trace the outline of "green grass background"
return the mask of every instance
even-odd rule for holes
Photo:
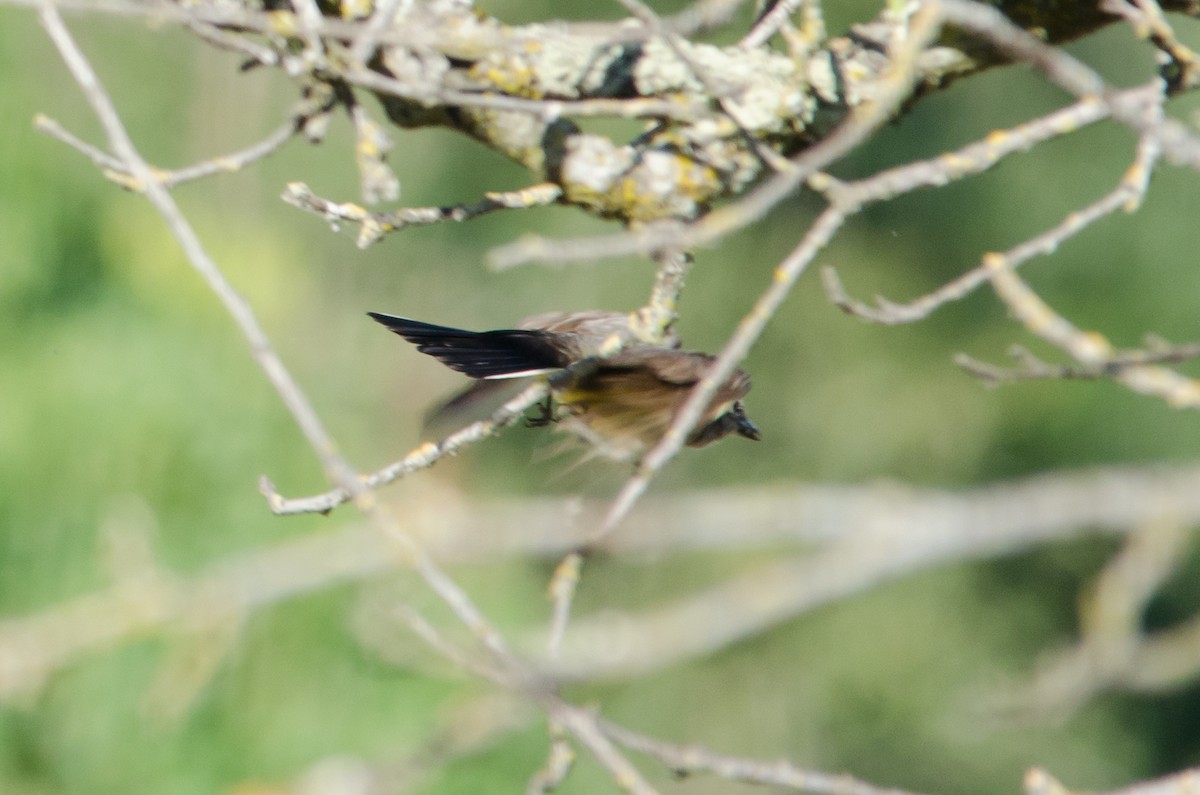
[[[319,466],[223,312],[144,201],[107,183],[84,158],[31,129],[32,114],[43,111],[89,141],[104,138],[30,9],[0,7],[0,549],[0,616],[20,617],[106,585],[98,532],[133,509],[153,525],[164,563],[186,573],[260,545],[347,522],[349,515],[276,519],[267,514],[255,482],[266,473],[289,495],[322,490]],[[1041,763],[1076,787],[1110,787],[1200,762],[1200,687],[1157,696],[1102,695],[1062,725],[992,726],[971,701],[998,678],[1030,671],[1039,652],[1073,637],[1076,593],[1116,547],[1086,540],[991,564],[949,566],[816,612],[710,658],[627,683],[571,691],[620,722],[666,738],[858,775],[883,784],[941,793],[1015,793],[1024,768]],[[1030,343],[986,290],[909,328],[868,327],[829,306],[813,273],[805,277],[745,363],[756,383],[746,407],[765,435],[758,446],[737,439],[681,456],[654,486],[659,492],[737,483],[901,481],[949,488],[1084,465],[1193,459],[1200,439],[1198,418],[1106,383],[1029,383],[988,391],[949,363],[955,351],[1000,361],[1011,342]],[[277,199],[286,181],[301,178],[325,197],[356,199],[349,126],[340,118],[323,146],[295,142],[263,164],[175,191],[206,246],[246,297],[353,463],[371,470],[413,446],[424,407],[459,383],[454,374],[415,354],[363,317],[371,309],[482,329],[550,309],[631,308],[643,303],[653,274],[638,259],[492,273],[483,266],[486,250],[527,230],[561,235],[611,228],[556,207],[395,234],[368,251]],[[0,705],[0,792],[20,795],[248,792],[292,779],[316,761],[340,753],[387,761],[419,748],[441,713],[484,689],[461,679],[391,666],[358,644],[348,626],[358,590],[341,586],[256,614],[214,680],[184,717],[165,725],[144,708],[167,645],[153,638],[85,657],[32,697]],[[913,298],[975,264],[983,251],[1008,248],[1111,188],[1129,161],[1133,135],[1103,124],[1009,161],[984,176],[871,209],[846,229],[817,263],[836,266],[855,295]],[[249,144],[275,126],[295,95],[280,75],[250,72],[177,31],[126,18],[68,17],[144,154],[158,165],[182,165]],[[1200,337],[1196,174],[1163,167],[1139,213],[1111,218],[1025,271],[1040,293],[1081,327],[1100,329],[1119,345],[1136,345],[1145,331],[1180,341]],[[1021,67],[974,77],[926,101],[836,170],[850,176],[939,152],[1062,105],[1065,97]],[[681,330],[691,348],[719,347],[818,208],[799,197],[752,229],[699,254],[683,300]],[[397,132],[393,161],[408,206],[451,204],[527,184],[528,176],[470,142],[441,131]],[[618,478],[594,468],[583,478],[555,478],[540,435],[515,429],[417,477],[479,494],[611,493]],[[491,749],[453,762],[417,792],[517,792],[545,757],[545,730],[536,721]],[[717,578],[740,564],[720,557],[644,567],[605,562],[589,569],[581,599],[585,609],[670,591],[698,576]],[[508,627],[543,616],[544,562],[504,562],[455,574]],[[1072,47],[1121,85],[1148,79],[1151,51],[1115,28]],[[1196,610],[1196,557],[1155,602],[1152,619],[1163,624]],[[485,7],[507,21],[586,16],[587,4],[509,1]],[[612,782],[585,760],[563,792],[612,792]],[[730,785],[710,780],[675,784],[646,762],[666,791],[728,792]],[[874,12],[863,2],[833,4],[832,31]],[[1171,111],[1186,119],[1197,103],[1183,97]]]

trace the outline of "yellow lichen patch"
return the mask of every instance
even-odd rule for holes
[[[297,35],[298,31],[297,21],[295,15],[287,11],[272,11],[267,15],[272,31],[282,36],[289,37]]]
[[[542,99],[542,93],[536,83],[536,73],[525,60],[510,56],[501,61],[492,60],[479,62],[471,68],[471,77],[506,95],[534,99]]]
[[[570,203],[589,208],[602,215],[613,215],[617,213],[617,209],[627,203],[619,198],[620,193],[615,191],[607,193],[594,190],[585,186],[573,185],[564,193]]]
[[[102,173],[105,177],[129,191],[137,193],[143,192],[144,188],[144,184],[138,179],[127,173],[107,168],[103,168]]]
[[[716,170],[710,166],[699,164],[692,160],[681,155],[678,157],[682,165],[679,187],[689,198],[698,201],[709,201],[719,189],[719,176]]]
[[[1200,383],[1193,379],[1188,379],[1171,372],[1176,377],[1168,387],[1163,390],[1169,405],[1174,408],[1194,408],[1200,405]]]
[[[955,172],[962,172],[966,170],[972,165],[971,161],[953,152],[942,155],[940,159],[947,167]]]
[[[995,252],[988,252],[981,258],[981,263],[985,269],[992,271],[997,271],[1006,267],[1007,261],[1003,255]]]
[[[1005,145],[1012,135],[1006,130],[994,130],[986,136],[986,141],[989,146],[998,148]]]
[[[371,14],[374,5],[372,0],[341,0],[339,7],[339,12],[342,18],[353,20],[366,18]]]
[[[1094,331],[1089,331],[1081,333],[1079,341],[1079,350],[1075,353],[1079,358],[1099,361],[1111,357],[1113,350],[1111,343],[1104,335]]]

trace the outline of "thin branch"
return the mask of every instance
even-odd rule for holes
[[[613,743],[600,727],[597,715],[591,711],[556,699],[549,704],[549,713],[555,722],[570,730],[581,744],[588,748],[592,753],[610,773],[619,788],[630,795],[656,795],[657,790],[650,785],[638,770]]]
[[[996,294],[1008,307],[1013,316],[1031,333],[1062,349],[1086,366],[1106,367],[1116,354],[1112,343],[1098,332],[1080,330],[1056,312],[1018,277],[1002,255],[990,255],[985,259]],[[1168,368],[1151,364],[1135,364],[1117,368],[1113,376],[1115,381],[1138,393],[1161,398],[1174,407],[1200,408],[1200,381],[1182,375]]]
[[[770,9],[757,20],[750,32],[739,41],[740,47],[749,49],[765,45],[769,39],[777,33],[788,23],[791,16],[800,6],[808,3],[813,0],[777,0]]]
[[[656,253],[655,258],[658,263],[655,278],[647,304],[636,313],[634,321],[638,324],[638,337],[659,344],[669,344],[677,338],[673,330],[678,318],[678,304],[685,280],[693,262],[693,258],[690,253],[674,250],[664,250]]]
[[[335,202],[318,196],[303,182],[290,182],[281,196],[284,201],[296,207],[320,215],[333,224],[343,221],[360,224],[360,230],[357,243],[360,248],[368,247],[382,238],[385,234],[410,227],[445,222],[461,222],[504,209],[526,209],[553,204],[561,195],[561,188],[553,183],[543,183],[519,190],[507,192],[488,192],[481,201],[443,207],[405,208],[389,212],[373,212],[351,202]]]
[[[1196,342],[1178,345],[1170,345],[1161,341],[1153,341],[1146,350],[1116,351],[1108,360],[1098,365],[1051,364],[1043,361],[1022,346],[1012,345],[1007,353],[1018,363],[1015,368],[1002,368],[976,359],[964,353],[955,354],[954,362],[965,371],[992,386],[999,384],[1028,380],[1054,379],[1093,380],[1112,377],[1122,369],[1150,364],[1177,364],[1200,358],[1200,344]]]
[[[810,186],[831,197],[846,197],[866,204],[887,200],[920,187],[934,187],[987,170],[1005,157],[1108,117],[1108,106],[1094,99],[1085,99],[1072,106],[1008,130],[992,132],[986,139],[933,159],[897,167],[857,181],[844,183],[825,177],[810,179]],[[1018,265],[1039,254],[1049,253],[1092,223],[1120,209],[1131,212],[1144,196],[1148,180],[1161,151],[1148,135],[1141,140],[1135,162],[1111,192],[1084,209],[1071,212],[1062,223],[1006,253]],[[846,292],[834,268],[823,268],[822,279],[830,301],[847,313],[868,321],[891,325],[919,321],[947,302],[959,300],[988,280],[988,269],[981,264],[932,292],[904,305],[876,296],[874,307],[853,299]],[[1123,92],[1122,97],[1146,102],[1161,101],[1161,86],[1157,79],[1148,85]]]
[[[937,308],[952,301],[961,300],[990,279],[995,266],[990,264],[994,257],[1001,256],[1009,267],[1016,268],[1038,255],[1048,255],[1056,252],[1061,245],[1094,223],[1140,200],[1145,185],[1141,174],[1149,173],[1149,169],[1140,172],[1135,168],[1109,193],[1082,209],[1070,211],[1059,224],[1001,254],[987,253],[979,265],[934,291],[908,304],[895,304],[877,296],[877,307],[871,307],[848,297],[834,269],[828,267],[822,271],[823,284],[831,302],[847,313],[865,320],[890,325],[914,322],[926,317]]]
[[[1084,592],[1080,606],[1080,639],[1073,647],[1047,654],[1030,681],[1000,692],[995,699],[1002,713],[1024,720],[1066,719],[1101,691],[1123,688],[1132,689],[1131,678],[1162,675],[1164,667],[1151,664],[1145,649],[1162,650],[1165,638],[1176,644],[1181,636],[1179,627],[1149,636],[1142,633],[1142,618],[1147,605],[1179,565],[1193,538],[1188,525],[1165,516],[1142,526],[1129,535],[1122,550],[1109,562]]]
[[[463,670],[492,683],[509,689],[520,690],[524,685],[523,676],[515,670],[507,670],[470,654],[464,649],[449,640],[419,612],[410,605],[399,604],[395,611],[396,615],[404,621],[412,631],[443,658]]]
[[[213,24],[185,19],[181,24],[195,35],[210,45],[248,57],[250,61],[242,66],[243,71],[253,65],[278,66],[285,60],[278,49],[260,44],[245,36],[233,34]]]
[[[353,90],[343,85],[338,93],[350,115],[355,131],[355,157],[360,175],[360,195],[367,204],[396,200],[400,193],[400,182],[387,163],[387,157],[394,145],[391,136],[381,124],[375,120],[355,96]]]
[[[404,6],[405,14],[412,5],[412,0],[381,0],[375,4],[371,15],[350,48],[350,57],[359,64],[367,65],[375,51],[381,36],[391,27],[395,26],[398,11]]]
[[[439,443],[427,442],[417,447],[402,459],[362,478],[363,487],[372,491],[391,483],[413,472],[430,467],[440,459],[485,438],[510,425],[522,416],[526,410],[547,396],[548,384],[542,382],[532,384],[497,410],[491,417],[471,424],[447,437]],[[260,491],[267,500],[272,513],[279,515],[292,515],[308,513],[327,513],[351,499],[350,493],[342,486],[315,496],[290,499],[282,496],[271,481],[265,477],[260,480]]]
[[[574,750],[567,741],[560,726],[550,724],[550,743],[546,761],[543,767],[532,776],[526,788],[526,795],[545,795],[558,789],[572,769],[576,756]]]
[[[1168,62],[1162,70],[1168,85],[1168,92],[1173,94],[1194,89],[1200,84],[1200,58],[1195,51],[1180,42],[1158,3],[1153,0],[1134,0],[1139,17],[1134,20],[1135,29],[1146,29],[1150,38],[1163,54]],[[1129,4],[1118,0],[1113,0],[1111,5],[1119,8]]]
[[[157,183],[169,189],[186,182],[208,177],[220,173],[233,173],[276,152],[297,133],[298,123],[290,119],[262,140],[242,150],[204,160],[191,166],[173,170],[149,167],[149,172]],[[42,114],[36,114],[34,121],[35,129],[57,139],[87,156],[108,178],[129,189],[141,191],[141,182],[134,178],[125,162],[108,154],[68,132],[55,120]]]
[[[600,730],[594,713],[563,700],[530,671],[505,669],[471,658],[445,638],[415,610],[405,607],[401,615],[413,630],[441,655],[494,684],[515,691],[541,704],[549,716],[552,725],[564,727],[585,747],[590,751],[611,776],[620,789],[633,795],[657,795],[656,790],[648,784],[639,771]],[[552,754],[550,764],[557,764],[546,777],[534,776],[534,780],[549,784],[558,781],[552,775],[565,777],[575,756],[563,743],[556,756]],[[547,791],[532,788],[532,792]]]
[[[673,31],[684,36],[695,36],[721,28],[728,24],[745,0],[697,0],[688,6],[664,19],[665,24]]]
[[[300,128],[301,116],[285,122],[261,141],[239,151],[207,159],[191,166],[171,171],[162,172],[162,184],[168,188],[190,181],[221,173],[231,173],[239,171],[248,165],[264,158],[279,150],[296,135]]]
[[[758,785],[781,787],[815,795],[916,795],[906,790],[876,786],[845,774],[834,774],[800,768],[786,760],[765,761],[722,754],[697,745],[681,746],[644,735],[608,721],[600,721],[600,728],[614,740],[629,749],[650,756],[668,767],[674,775],[681,777],[704,773],[712,774],[726,780]]]
[[[1186,125],[1157,115],[1146,115],[1140,103],[1129,101],[1105,82],[1097,72],[1065,51],[1051,46],[1015,25],[996,9],[987,5],[959,0],[930,0],[930,5],[948,23],[961,28],[983,39],[1012,59],[1032,65],[1054,83],[1080,99],[1098,98],[1108,106],[1113,117],[1142,135],[1154,137],[1161,145],[1166,159],[1174,164],[1200,170],[1200,141]]]
[[[93,108],[105,131],[111,148],[125,165],[135,182],[162,216],[182,247],[190,263],[221,301],[246,339],[253,355],[331,474],[339,473],[344,467],[332,441],[313,409],[278,357],[248,303],[236,291],[207,254],[195,233],[165,189],[136,150],[110,100],[92,69],[70,35],[53,5],[43,4],[40,13],[42,23]]]
[[[1200,789],[1200,768],[1191,768],[1159,778],[1134,784],[1129,786],[1103,792],[1071,790],[1066,787],[1042,768],[1033,768],[1027,772],[1023,783],[1026,795],[1192,795]]]
[[[557,656],[565,636],[571,613],[573,602],[581,576],[583,556],[578,550],[571,550],[556,567],[547,590],[552,604],[552,611],[546,642],[547,654],[552,658]]]
[[[78,151],[90,159],[95,166],[108,176],[108,171],[123,176],[127,174],[125,164],[97,147],[80,139],[64,128],[54,119],[44,114],[39,113],[34,116],[33,125],[35,130],[44,133]]]

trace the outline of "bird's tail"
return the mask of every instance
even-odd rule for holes
[[[453,369],[477,379],[516,378],[554,371],[570,364],[563,352],[553,345],[553,335],[545,331],[517,329],[475,332],[432,324],[370,311],[369,316],[416,346],[418,351],[432,356]]]

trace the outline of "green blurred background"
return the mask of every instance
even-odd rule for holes
[[[31,129],[37,111],[97,144],[103,135],[30,10],[0,6],[0,509],[0,616],[20,617],[106,585],[99,529],[135,511],[153,526],[163,562],[185,573],[277,540],[344,524],[351,515],[278,519],[268,515],[255,483],[265,473],[289,496],[322,490],[321,470],[216,300],[194,274],[148,204],[104,181],[83,157]],[[1154,697],[1100,696],[1063,725],[991,726],[971,708],[972,697],[999,678],[1029,672],[1039,652],[1072,638],[1077,592],[1117,546],[1092,539],[990,564],[950,566],[821,610],[706,660],[619,685],[571,691],[619,722],[671,739],[855,774],[878,783],[938,793],[1015,793],[1024,768],[1039,763],[1073,785],[1100,789],[1200,762],[1200,687]],[[660,492],[733,484],[891,480],[950,488],[1084,465],[1192,459],[1200,441],[1198,418],[1106,383],[1027,383],[989,391],[950,364],[957,351],[999,361],[1010,342],[1030,343],[986,291],[909,328],[868,327],[830,307],[813,273],[804,279],[745,363],[756,383],[746,407],[765,434],[759,445],[733,440],[681,456],[653,487]],[[285,182],[302,179],[323,197],[357,199],[349,126],[340,118],[323,146],[295,142],[260,166],[178,188],[175,194],[213,256],[247,298],[350,459],[365,471],[393,460],[417,442],[421,411],[460,381],[363,317],[371,309],[470,327],[498,327],[547,309],[632,308],[645,302],[653,272],[642,260],[493,273],[483,265],[486,250],[531,229],[557,236],[611,228],[559,207],[409,231],[363,252],[342,232],[277,200]],[[86,657],[33,696],[0,709],[0,793],[209,793],[292,779],[314,762],[338,753],[387,760],[419,747],[439,714],[485,687],[389,665],[361,647],[347,627],[357,591],[341,586],[257,614],[211,684],[187,714],[166,725],[145,712],[145,694],[166,653],[156,638]],[[1107,124],[1046,145],[981,177],[877,207],[857,219],[823,255],[857,296],[915,297],[975,264],[983,251],[1007,248],[1109,190],[1131,159],[1132,134]],[[178,31],[125,18],[68,17],[144,154],[157,165],[183,165],[252,143],[279,123],[296,92],[280,75],[250,71]],[[1111,218],[1025,271],[1032,284],[1071,320],[1133,346],[1149,331],[1177,341],[1196,339],[1200,280],[1196,174],[1163,168],[1138,214]],[[850,176],[936,153],[1061,106],[1065,98],[1022,67],[977,76],[925,101],[836,171]],[[756,227],[698,255],[682,304],[681,331],[690,348],[718,348],[819,207],[798,197]],[[476,495],[613,494],[622,473],[600,465],[558,478],[543,434],[515,429],[417,476],[435,495],[438,482]],[[407,206],[449,204],[528,184],[528,175],[470,142],[441,131],[398,132],[393,160]],[[490,750],[452,763],[417,791],[478,793],[518,791],[545,757],[545,727],[534,721]],[[716,556],[656,567],[603,562],[588,569],[580,609],[645,600],[742,565]],[[454,572],[507,628],[544,617],[546,562],[506,562]],[[1152,74],[1151,50],[1115,27],[1072,48],[1123,86]],[[1196,610],[1196,558],[1154,602],[1151,619],[1167,624]],[[485,10],[509,21],[586,16],[589,3],[487,2]],[[608,792],[613,784],[585,761],[563,792]],[[875,13],[872,2],[830,4],[832,32]],[[697,779],[677,791],[726,792],[730,785]],[[1197,103],[1185,97],[1171,111],[1186,119]]]

